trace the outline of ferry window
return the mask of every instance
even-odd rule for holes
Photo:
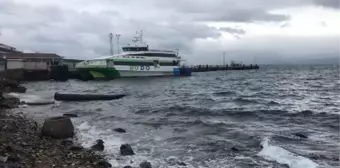
[[[153,61],[154,67],[159,67],[159,65],[160,65],[158,60],[155,60]]]
[[[171,62],[164,62],[162,63],[161,61],[160,66],[176,66]]]
[[[121,65],[136,66],[152,66],[154,65],[153,62],[134,62],[120,61],[115,61],[114,64],[117,65]]]
[[[123,47],[122,50],[125,51],[148,51],[148,48],[146,47]]]
[[[173,61],[173,65],[176,66],[177,66],[179,62],[174,60]]]
[[[134,55],[142,56],[157,57],[178,57],[174,54],[164,53],[144,53],[140,54],[131,54]]]

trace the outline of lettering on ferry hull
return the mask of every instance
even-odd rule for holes
[[[150,66],[130,66],[130,70],[133,71],[145,71],[146,69],[146,71],[150,70]]]

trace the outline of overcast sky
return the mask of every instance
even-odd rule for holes
[[[179,49],[181,55],[187,59],[190,64],[221,64],[223,59],[222,54],[225,50],[227,61],[234,60],[247,62],[267,63],[298,58],[316,58],[335,57],[339,55],[340,16],[339,7],[339,0],[95,0],[0,0],[0,43],[8,44],[28,52],[53,52],[65,57],[88,59],[109,54],[109,42],[108,33],[121,34],[121,46],[130,43],[137,30],[144,30],[144,39],[151,48],[172,49]]]

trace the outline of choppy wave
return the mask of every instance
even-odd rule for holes
[[[221,92],[217,92],[213,93],[214,95],[219,96],[230,96],[235,95],[237,94],[233,91],[219,91]]]
[[[243,98],[237,98],[233,100],[235,103],[244,104],[254,104],[259,103],[255,100],[254,100]]]

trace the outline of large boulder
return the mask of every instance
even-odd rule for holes
[[[19,98],[13,97],[15,96],[10,96],[5,94],[1,94],[0,101],[0,107],[5,108],[14,108],[19,107],[17,106],[21,103],[20,102]]]
[[[122,156],[133,155],[134,155],[134,152],[132,148],[129,144],[124,144],[120,146],[120,153]]]
[[[26,88],[22,86],[18,85],[21,83],[19,81],[8,79],[0,79],[0,91],[7,92],[5,93],[13,92],[20,93],[24,93],[26,92]]]
[[[20,83],[20,82],[16,80],[6,79],[0,79],[0,85],[4,87],[5,86],[17,87]]]
[[[100,139],[97,140],[95,145],[91,146],[91,150],[96,151],[103,151],[104,149],[104,144],[103,146],[104,142],[104,141]]]
[[[146,161],[145,160],[144,162],[140,163],[139,167],[140,165],[140,168],[152,168],[151,163]]]
[[[55,117],[47,118],[44,123],[42,129],[42,134],[43,136],[47,136],[58,139],[73,137],[74,133],[74,127],[69,117],[61,116],[59,117]]]
[[[97,165],[98,168],[111,168],[112,166],[110,163],[104,160],[102,160],[98,162]]]

